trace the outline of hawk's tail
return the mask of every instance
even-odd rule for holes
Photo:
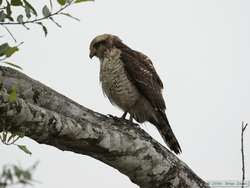
[[[172,150],[177,154],[180,154],[181,152],[181,148],[172,130],[166,115],[163,111],[158,111],[157,117],[158,121],[154,120],[150,120],[150,122],[156,126],[161,135],[168,147]]]

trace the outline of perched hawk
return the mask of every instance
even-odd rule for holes
[[[98,57],[100,61],[100,82],[101,82],[103,91],[110,101],[113,104],[119,107],[124,111],[123,118],[125,118],[128,112],[132,118],[141,123],[147,121],[156,126],[164,140],[171,150],[178,154],[181,152],[180,146],[171,128],[165,113],[165,103],[162,95],[163,83],[156,72],[150,59],[145,55],[137,51],[133,50],[126,45],[116,36],[109,34],[105,34],[97,36],[93,39],[90,45],[90,59],[94,56]]]

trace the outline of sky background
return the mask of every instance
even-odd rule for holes
[[[163,93],[167,106],[167,114],[174,132],[180,143],[183,152],[179,157],[195,171],[203,180],[241,180],[241,164],[240,141],[241,121],[250,122],[250,64],[250,0],[211,0],[207,1],[195,0],[160,0],[156,1],[136,0],[98,0],[94,2],[84,3],[73,6],[65,11],[81,19],[80,23],[62,16],[55,19],[64,27],[61,29],[56,27],[53,23],[47,22],[49,33],[46,39],[40,27],[34,25],[29,32],[20,26],[9,27],[19,42],[24,41],[19,52],[9,60],[23,67],[24,73],[72,99],[84,106],[104,114],[113,114],[119,116],[123,113],[110,104],[108,100],[103,96],[99,81],[99,59],[89,59],[89,43],[98,34],[109,33],[117,35],[130,47],[144,53],[150,57],[165,86]],[[0,167],[5,164],[20,163],[23,167],[27,167],[36,161],[40,161],[35,177],[40,183],[36,184],[35,188],[45,188],[58,187],[62,188],[75,187],[82,187],[137,188],[135,184],[131,183],[129,179],[114,169],[92,158],[70,152],[61,151],[54,147],[39,144],[26,138],[19,141],[20,144],[26,144],[33,154],[29,156],[13,146],[0,146]],[[250,180],[250,131],[250,127],[246,130],[245,141],[246,179]],[[141,125],[153,138],[164,144],[156,129],[148,123]]]

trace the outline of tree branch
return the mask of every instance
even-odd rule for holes
[[[244,151],[244,132],[248,125],[246,122],[245,124],[242,120],[241,135],[241,148],[242,164],[242,186],[240,187],[244,188],[245,178],[245,166]]]
[[[60,149],[90,156],[99,160],[115,168],[129,177],[131,181],[143,188],[164,188],[168,187],[197,188],[208,188],[209,186],[201,179],[184,163],[168,150],[153,139],[137,125],[123,120],[116,120],[95,112],[84,107],[36,81],[17,71],[10,68],[0,67],[0,74],[3,88],[0,92],[0,131],[4,129],[11,132],[22,131],[29,137],[40,143],[51,145]],[[16,87],[18,96],[16,102],[12,103],[8,101],[8,93],[14,85]]]

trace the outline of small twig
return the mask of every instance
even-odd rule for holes
[[[2,25],[5,29],[10,35],[14,41],[14,42],[18,42],[17,41],[13,35],[10,31],[6,26]]]
[[[245,132],[246,128],[248,126],[247,122],[246,124],[242,121],[241,136],[241,148],[242,164],[242,186],[240,187],[244,188],[245,176],[245,166],[244,151],[244,130]]]
[[[23,43],[24,45],[24,42],[20,42],[16,47],[18,47],[22,45]]]

